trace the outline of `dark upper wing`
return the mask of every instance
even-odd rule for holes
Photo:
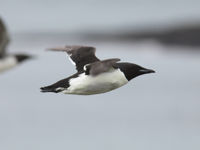
[[[121,60],[117,58],[112,58],[114,59],[109,59],[101,61],[99,61],[89,64],[86,65],[84,69],[85,69],[86,74],[97,75],[101,73],[107,72],[111,70],[115,69],[114,64],[119,61]]]
[[[0,17],[0,58],[4,56],[5,54],[6,48],[9,42],[9,37],[5,26],[2,20],[1,19]]]
[[[97,50],[93,47],[83,46],[67,46],[63,48],[51,48],[48,50],[63,51],[67,52],[67,53],[71,59],[75,64],[76,65],[76,69],[79,71],[83,71],[83,67],[87,64],[89,64],[100,60],[95,56],[95,51]]]

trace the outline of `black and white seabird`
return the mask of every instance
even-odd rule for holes
[[[31,58],[31,56],[24,54],[7,54],[6,51],[8,45],[10,40],[8,33],[5,26],[3,22],[0,17],[0,73],[5,71],[14,67],[18,64],[29,58]]]
[[[71,61],[76,67],[77,73],[65,79],[59,81],[49,86],[43,87],[41,88],[41,92],[53,92],[57,93],[61,92],[66,94],[89,95],[103,93],[113,90],[122,86],[132,79],[143,74],[156,72],[150,69],[147,69],[135,64],[124,62],[119,63],[120,59],[116,58],[109,59],[103,60],[99,60],[95,55],[95,51],[96,51],[94,47],[80,46],[67,46],[63,48],[52,48],[49,50],[62,51],[67,52]]]

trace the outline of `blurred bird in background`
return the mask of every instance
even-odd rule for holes
[[[0,73],[12,68],[16,66],[21,63],[30,58],[32,58],[32,56],[24,54],[9,54],[6,52],[8,45],[10,41],[10,38],[5,25],[2,19],[0,17]]]

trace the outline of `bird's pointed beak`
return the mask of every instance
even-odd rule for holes
[[[155,73],[155,71],[151,69],[145,69],[145,68],[138,71],[142,74]]]

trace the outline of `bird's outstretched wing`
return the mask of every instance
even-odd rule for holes
[[[87,64],[94,63],[92,62],[100,61],[95,55],[95,51],[97,50],[93,47],[85,46],[66,46],[63,48],[51,48],[48,50],[58,51],[62,51],[67,52],[67,53],[73,62],[76,66],[77,71],[80,72],[78,71],[83,71],[83,67]]]
[[[0,19],[0,58],[4,56],[6,51],[6,48],[9,42],[9,36],[5,26],[1,18]]]
[[[89,74],[94,76],[105,72],[109,72],[111,70],[116,69],[116,67],[114,67],[114,64],[119,61],[121,60],[117,58],[112,58],[114,59],[108,59],[101,61],[99,61],[85,65],[84,69],[87,75]]]

